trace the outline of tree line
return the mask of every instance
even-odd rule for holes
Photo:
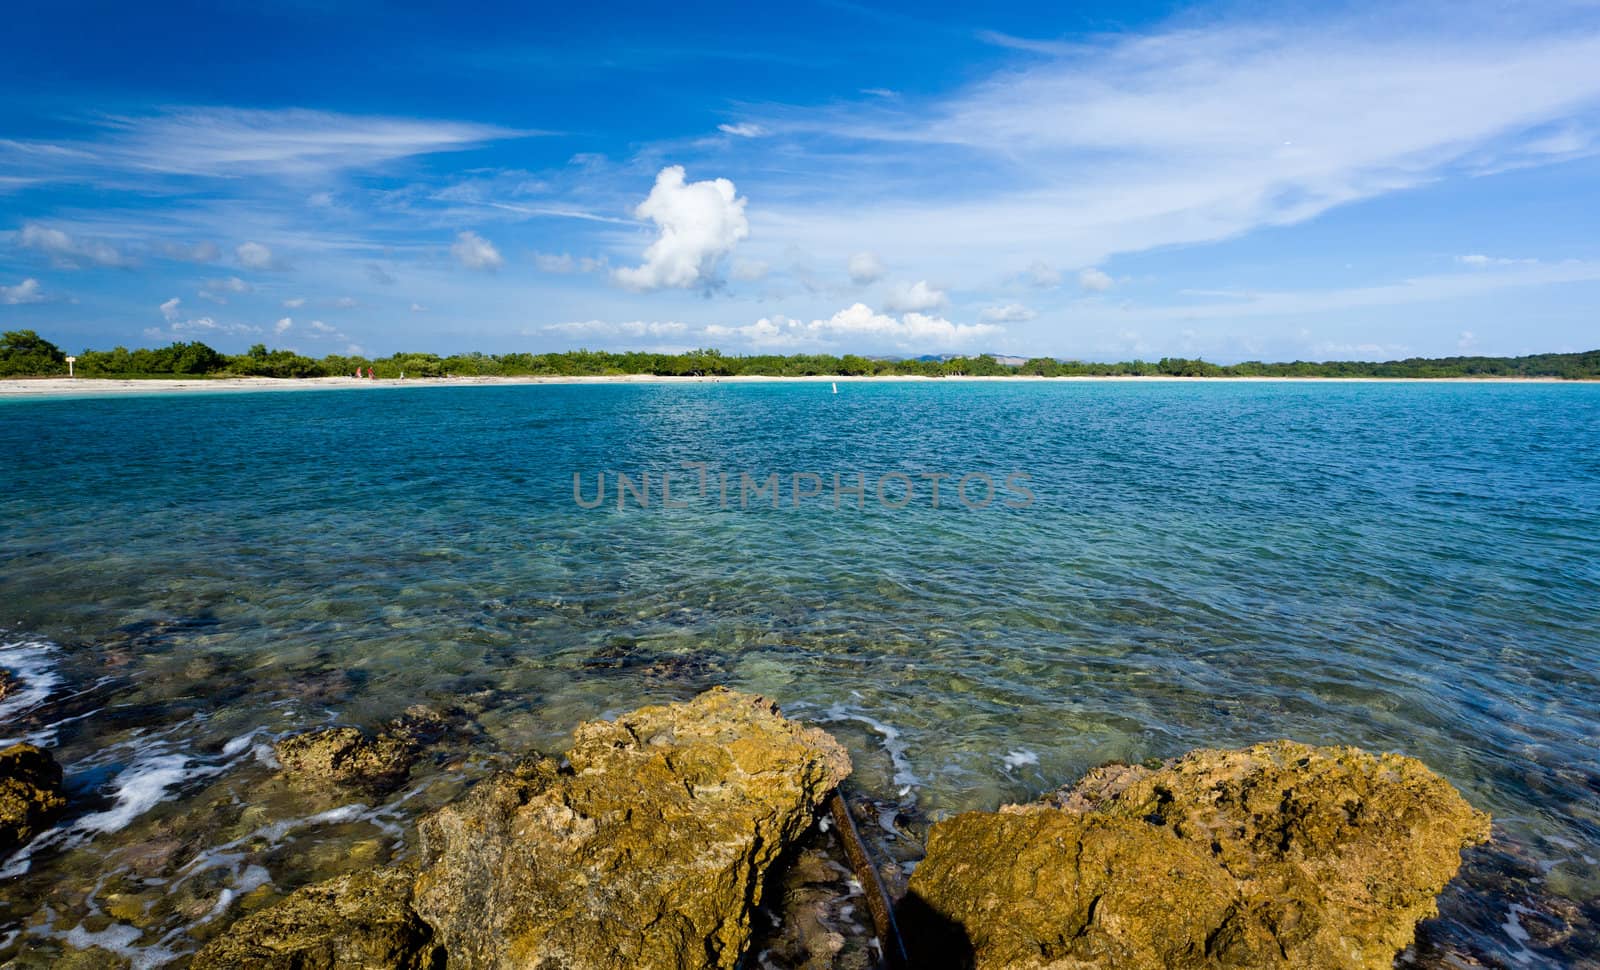
[[[1600,379],[1600,351],[1505,358],[1485,357],[1412,358],[1385,362],[1342,361],[1270,363],[1255,360],[1227,366],[1186,358],[1104,363],[1037,357],[1018,365],[999,362],[993,355],[891,360],[853,355],[804,354],[734,356],[710,348],[675,354],[578,350],[554,353],[458,354],[398,353],[385,357],[330,355],[318,359],[257,343],[243,354],[227,355],[195,340],[158,348],[86,350],[76,355],[75,372],[90,377],[254,376],[287,378],[349,375],[371,368],[377,377],[650,375],[657,376],[1024,376],[1339,377],[1418,378],[1497,377]],[[0,376],[44,376],[66,374],[65,352],[32,330],[0,334]]]

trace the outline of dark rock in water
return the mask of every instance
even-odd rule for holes
[[[328,784],[383,789],[391,788],[405,780],[418,754],[419,745],[410,735],[383,733],[374,738],[354,727],[335,727],[307,732],[282,739],[274,745],[274,754],[286,773],[296,782],[313,785]]]
[[[714,689],[687,703],[644,708],[614,720],[580,724],[565,765],[544,757],[490,778],[420,823],[425,865],[416,885],[415,909],[435,928],[454,968],[560,968],[569,970],[736,967],[749,943],[751,911],[761,901],[765,873],[782,851],[810,826],[823,797],[851,771],[846,751],[824,732],[783,719],[763,698]]]
[[[749,964],[762,970],[877,970],[872,941],[876,933],[865,897],[834,834],[814,827],[769,876],[763,903],[754,922],[750,951],[760,956]]]
[[[4,669],[0,669],[0,700],[3,700],[16,691],[22,689],[23,683],[8,671]]]
[[[414,873],[399,869],[380,869],[343,876],[302,888],[272,906],[233,923],[224,934],[201,949],[189,966],[194,970],[336,970],[434,970],[445,967],[444,953],[433,943],[433,933],[410,906]]]
[[[1466,803],[1457,791],[1415,759],[1279,741],[1239,751],[1199,750],[1156,769],[1120,767],[1092,772],[1079,785],[1034,805],[1004,807],[999,813],[968,813],[935,825],[901,911],[908,942],[922,952],[916,966],[998,968],[1199,968],[1252,967],[1387,968],[1412,938],[1417,921],[1436,912],[1435,897],[1459,869],[1462,849],[1489,838],[1489,818]]]
[[[62,791],[62,771],[49,753],[31,744],[19,743],[0,751],[0,856],[6,855],[29,840],[62,813],[66,806],[66,799]]]

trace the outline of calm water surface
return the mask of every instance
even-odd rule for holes
[[[0,401],[0,662],[32,688],[0,704],[0,736],[47,742],[67,768],[76,813],[11,864],[0,888],[0,957],[46,966],[62,944],[103,946],[150,966],[181,957],[232,917],[312,878],[409,854],[408,823],[488,769],[499,752],[561,749],[574,723],[723,684],[771,695],[792,715],[826,725],[851,747],[860,788],[921,818],[1030,798],[1110,759],[1138,760],[1280,737],[1413,753],[1495,815],[1500,846],[1477,853],[1426,936],[1493,966],[1563,966],[1595,953],[1600,837],[1600,385],[999,382],[828,384],[501,386]],[[459,710],[471,729],[384,800],[310,795],[285,789],[260,756],[275,735],[332,722],[375,726],[415,702]],[[970,509],[951,496],[956,477],[1026,473],[1032,506]],[[672,472],[675,509],[616,507],[616,473]],[[951,474],[936,510],[925,479],[904,509],[880,506],[871,483],[891,472]],[[783,507],[738,504],[738,473],[781,475]],[[833,507],[832,473],[867,478],[866,508]],[[792,472],[822,475],[823,494],[792,507]],[[596,510],[574,504],[573,472],[589,499],[603,471],[611,494]],[[681,462],[708,462],[712,486],[703,500]],[[717,507],[716,471],[734,476],[728,509]]]

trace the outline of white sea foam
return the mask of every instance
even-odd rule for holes
[[[1039,757],[1035,752],[1026,749],[1012,750],[1002,759],[1005,766],[1008,770],[1014,770],[1023,766],[1039,764]]]
[[[0,702],[0,725],[8,725],[21,715],[38,707],[50,698],[63,681],[56,669],[59,653],[55,645],[39,640],[10,640],[0,643],[0,668],[10,672],[19,683],[19,689]],[[7,745],[30,738],[8,737],[0,741],[0,745]]]
[[[170,754],[153,757],[130,766],[117,776],[114,805],[107,810],[84,816],[78,820],[77,827],[86,832],[109,833],[118,831],[165,799],[168,791],[190,778],[215,773],[216,769],[190,769],[191,759],[185,755]]]
[[[854,721],[864,724],[880,735],[882,746],[888,755],[894,769],[893,782],[898,787],[898,794],[903,798],[913,795],[914,790],[923,784],[923,780],[912,771],[906,745],[898,729],[866,714],[848,709],[841,703],[836,703],[823,714],[822,721]]]

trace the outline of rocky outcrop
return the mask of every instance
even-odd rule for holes
[[[6,670],[0,667],[0,700],[3,700],[23,687],[23,683]]]
[[[452,730],[453,725],[447,717],[423,705],[413,705],[401,716],[390,721],[374,736],[354,727],[335,727],[304,732],[281,739],[274,746],[274,755],[288,778],[296,783],[313,787],[331,785],[385,791],[404,782],[424,747],[435,743]]]
[[[434,945],[432,931],[409,905],[414,874],[400,869],[381,869],[347,875],[300,889],[270,907],[239,920],[195,956],[191,970],[233,970],[244,967],[266,970],[430,970],[445,966],[443,953]]]
[[[67,805],[62,789],[62,771],[49,753],[31,744],[19,743],[0,751],[0,856],[6,855],[29,840],[59,816]]]
[[[420,822],[425,863],[416,885],[415,908],[435,929],[454,969],[561,967],[566,970],[732,968],[738,963],[750,938],[750,912],[760,902],[764,876],[778,855],[806,829],[823,797],[851,771],[847,753],[826,733],[786,720],[763,698],[714,689],[687,703],[653,707],[579,726],[565,763],[537,757],[479,784],[464,797]]]
[[[1413,937],[1415,922],[1436,912],[1434,898],[1459,868],[1461,849],[1489,838],[1489,818],[1466,803],[1457,791],[1415,759],[1281,741],[1237,751],[1200,750],[1155,769],[1120,767],[1093,772],[1078,785],[1039,803],[959,816],[932,827],[927,855],[914,872],[902,916],[909,941],[922,952],[916,965],[991,968],[1208,968],[1259,967],[1386,968]]]

